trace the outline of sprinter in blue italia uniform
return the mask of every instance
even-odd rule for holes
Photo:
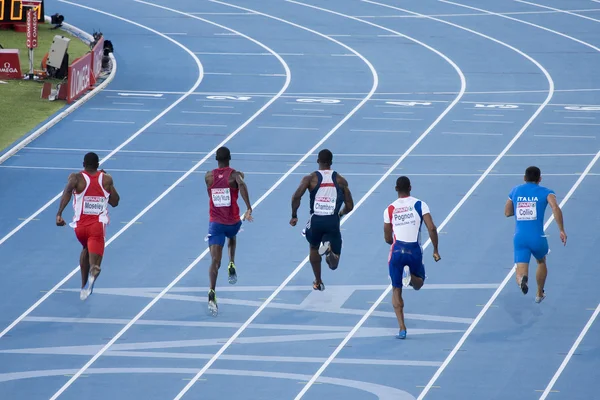
[[[342,248],[341,223],[341,217],[352,211],[354,204],[346,179],[330,168],[334,159],[331,151],[324,149],[319,152],[317,160],[320,169],[304,177],[292,198],[292,217],[290,221],[290,226],[296,226],[298,220],[297,211],[300,206],[302,196],[309,190],[310,196],[310,218],[303,232],[309,244],[309,258],[315,277],[313,284],[313,289],[323,291],[325,287],[321,279],[321,266],[322,256],[325,255],[326,262],[331,270],[337,269]]]
[[[528,276],[529,264],[532,254],[538,265],[536,273],[536,279],[538,287],[535,302],[540,303],[545,297],[544,287],[547,275],[546,256],[549,250],[547,238],[544,231],[544,216],[546,208],[550,205],[556,222],[559,228],[561,241],[566,245],[567,236],[564,229],[562,212],[557,202],[555,192],[540,185],[541,179],[541,172],[538,167],[532,166],[526,169],[524,179],[525,183],[513,188],[505,205],[505,213],[506,217],[514,216],[516,221],[514,239],[514,261],[517,265],[516,276],[517,283],[524,294],[528,294]]]

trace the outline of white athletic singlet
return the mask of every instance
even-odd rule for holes
[[[416,198],[410,196],[403,198],[399,198],[388,206],[384,212],[384,222],[392,224],[394,236],[394,241],[399,241],[407,243],[420,243],[421,239],[421,228],[423,220],[422,216],[430,212],[428,205],[424,202]]]

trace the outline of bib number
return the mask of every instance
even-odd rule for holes
[[[537,211],[536,202],[517,202],[516,215],[516,219],[519,221],[526,221],[537,220]]]
[[[92,196],[85,196],[83,200],[83,215],[100,215],[105,211],[106,207],[106,198],[102,197]]]
[[[335,198],[325,196],[315,197],[314,206],[314,214],[321,216],[329,215],[333,215],[335,210],[336,200]]]
[[[215,207],[227,207],[231,206],[231,197],[229,188],[219,188],[217,189],[212,189],[211,194],[213,203]]]

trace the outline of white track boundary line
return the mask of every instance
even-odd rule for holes
[[[118,152],[160,119],[180,103],[192,94],[199,86],[204,76],[204,72],[203,67],[199,59],[194,55],[192,51],[177,41],[153,29],[146,26],[130,20],[103,12],[104,11],[94,10],[100,13],[116,18],[152,32],[168,40],[184,50],[193,58],[197,65],[199,72],[197,80],[189,90],[178,99],[160,113],[102,159],[100,161],[100,165],[107,161]],[[0,241],[0,246],[20,230],[27,224],[49,207],[61,197],[62,191],[54,197],[6,235]],[[60,2],[90,10],[91,8],[64,0],[57,0]],[[4,335],[0,333],[0,338]]]
[[[536,111],[502,151],[448,215],[444,221],[439,225],[438,229],[442,230],[477,188],[490,173],[514,144],[539,115],[550,101],[554,92],[554,82],[546,69],[534,59],[520,50],[506,43],[481,33],[450,22],[431,17],[423,16],[429,19],[447,24],[474,34],[492,41],[508,48],[514,51],[529,60],[544,73],[549,85],[548,95],[544,102]],[[391,284],[386,289],[333,352],[327,360],[306,384],[296,397],[295,400],[302,398],[305,394],[358,330],[382,302],[392,289]],[[424,15],[400,8],[368,0],[361,0],[364,2],[404,12],[415,15]],[[431,381],[418,399],[422,399],[423,395],[428,391],[432,384]],[[431,242],[429,238],[422,248],[427,248]],[[291,0],[286,0],[290,2],[296,2]]]
[[[283,58],[276,56],[283,66],[286,71],[287,77],[285,84],[277,95],[270,100],[244,123],[234,131],[192,168],[188,171],[138,214],[119,231],[107,241],[106,246],[110,245],[116,239],[179,184],[205,162],[218,148],[226,143],[235,136],[270,106],[275,101],[283,94],[288,87],[291,80],[291,73]],[[79,271],[79,266],[78,266],[57,284],[41,298],[0,333],[0,339],[29,314],[34,310]],[[68,3],[83,8],[118,19],[149,30],[158,34],[164,36],[156,31],[134,22],[113,14],[89,7],[72,3]],[[248,39],[270,51],[273,51],[261,43],[253,39],[234,30],[204,19],[198,18],[200,20],[223,29],[228,30]],[[184,49],[189,53],[197,60],[191,51],[171,38],[165,37]],[[177,105],[177,101],[160,114],[155,119],[159,118],[171,109]],[[193,88],[188,92],[191,94],[195,88]],[[178,100],[179,101],[183,100],[185,96]],[[67,2],[64,0],[58,0],[62,2]],[[104,159],[110,158],[110,155]]]
[[[546,388],[542,394],[539,400],[545,400],[554,386],[556,382],[560,376],[585,336],[597,317],[600,312],[600,305],[599,303],[594,312],[584,327],[558,369],[554,375]]]
[[[57,115],[56,116],[15,145],[9,150],[0,156],[0,165],[4,162],[57,124],[62,120],[79,108],[89,100],[107,87],[113,80],[116,75],[117,69],[117,64],[116,59],[112,53],[108,54],[111,61],[112,67],[108,77],[99,85],[93,89],[80,99]],[[64,23],[64,30],[68,32],[73,31],[90,43],[94,40],[92,35],[70,24]],[[46,23],[51,21],[51,17],[45,17]]]
[[[466,88],[466,80],[463,73],[455,63],[442,53],[424,43],[405,35],[400,35],[406,38],[425,47],[434,52],[446,60],[455,69],[459,76],[461,81],[461,89],[459,94],[454,100],[392,166],[378,181],[356,204],[353,210],[340,222],[342,226],[367,199],[387,178],[398,166],[454,107],[458,103],[465,92]],[[309,258],[307,256],[296,268],[249,318],[227,341],[219,350],[191,380],[174,399],[177,400],[181,399],[195,383],[212,365],[241,334],[297,274],[303,267],[308,262]],[[295,26],[299,26],[298,25],[279,18],[252,10],[258,14]],[[209,0],[209,1],[239,9],[248,10],[245,8],[216,0]],[[336,39],[329,38],[331,41]]]
[[[374,94],[378,86],[379,80],[376,70],[366,58],[348,46],[332,38],[311,29],[285,21],[286,23],[313,33],[340,45],[358,56],[369,67],[374,79],[372,87],[368,95],[358,104],[333,128],[270,188],[252,205],[254,209],[269,195],[309,157],[332,135],[364,105]],[[127,331],[155,304],[173,287],[185,276],[210,252],[207,248],[149,303],[98,352],[52,396],[51,400],[55,400]],[[277,96],[259,110],[256,114],[234,133],[235,134],[257,116],[282,94],[288,87],[291,75],[287,65],[277,54],[265,45],[234,30],[185,12],[141,0],[133,1],[176,13],[213,24],[247,38],[258,44],[276,56],[285,66],[287,75],[286,84]],[[202,161],[180,179],[180,181],[201,165]],[[170,189],[176,186],[178,180]],[[135,223],[133,219],[129,224]]]

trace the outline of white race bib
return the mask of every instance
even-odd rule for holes
[[[316,196],[314,203],[314,214],[322,216],[327,215],[333,215],[335,210],[336,202],[336,198],[325,196]]]
[[[517,202],[516,213],[516,219],[519,221],[537,220],[537,211],[536,202]]]
[[[214,189],[211,189],[212,200],[215,207],[227,207],[231,206],[231,197],[229,188],[218,188]]]
[[[99,196],[84,196],[83,201],[83,215],[99,215],[106,210],[106,198]]]

